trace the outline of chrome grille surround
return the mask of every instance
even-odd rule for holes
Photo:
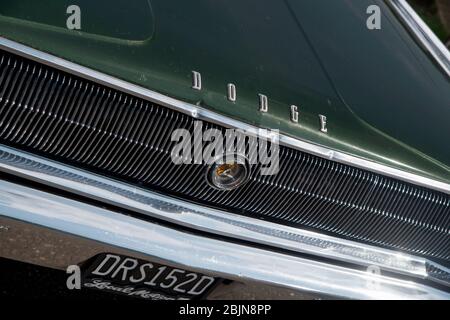
[[[223,192],[207,189],[203,176],[203,166],[173,166],[170,159],[170,134],[161,136],[161,132],[170,133],[176,122],[163,122],[168,119],[177,120],[177,128],[183,123],[188,129],[195,118],[206,118],[212,122],[207,125],[220,128],[221,116],[167,97],[163,102],[159,94],[131,85],[126,87],[133,96],[45,66],[39,63],[56,65],[64,70],[76,70],[79,75],[86,76],[87,69],[3,39],[1,45],[16,53],[33,57],[38,63],[3,53],[1,75],[0,111],[2,124],[0,138],[5,142],[52,157],[136,183],[144,182],[145,187],[187,197],[211,205],[225,205],[230,210],[271,219],[275,222],[308,228],[369,243],[402,250],[445,261],[449,260],[449,227],[450,223],[448,185],[370,162],[370,171],[360,170],[368,161],[283,136],[279,141],[294,148],[283,146],[280,151],[280,167],[289,168],[289,172],[272,177],[253,176],[251,182],[238,192]],[[90,70],[88,78],[95,78],[100,83],[115,87],[121,81]],[[262,192],[285,201],[274,201],[269,205],[254,201],[250,196]],[[302,175],[299,180],[293,180],[290,172],[295,166]],[[28,92],[39,92],[41,97],[19,94],[19,89]],[[157,163],[150,168],[141,168],[137,165],[150,162]],[[157,128],[158,135],[148,123],[164,123]],[[28,123],[29,119],[40,119],[42,126]],[[411,182],[440,190],[436,191],[410,184]],[[237,126],[241,123],[230,120],[228,126]],[[136,151],[146,149],[148,153],[144,156]],[[178,182],[183,172],[185,179],[184,184]],[[75,143],[86,149],[72,149]],[[49,135],[45,138],[39,135],[43,130]],[[146,138],[157,137],[153,140],[142,139],[143,130]],[[118,121],[113,124],[107,122],[113,117]],[[308,147],[309,153],[301,152],[302,147]],[[378,170],[396,178],[380,175]],[[182,113],[164,107],[169,105]],[[103,130],[98,128],[99,121],[104,125]],[[55,126],[49,127],[47,122],[54,122]],[[53,93],[53,99],[44,98]],[[110,152],[119,152],[112,158]],[[348,166],[349,161],[357,167]],[[148,120],[145,126],[140,123]],[[97,146],[104,146],[100,151]],[[327,179],[319,179],[327,175]]]

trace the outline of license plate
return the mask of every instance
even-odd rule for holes
[[[186,300],[203,298],[219,280],[216,278],[202,274],[138,259],[114,254],[101,254],[96,257],[94,262],[83,272],[84,276],[83,283],[84,287],[96,289],[144,299],[159,300],[170,300],[181,299]]]

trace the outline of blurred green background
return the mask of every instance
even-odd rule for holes
[[[428,25],[441,40],[446,44],[449,49],[450,47],[450,0],[408,0],[410,4]]]

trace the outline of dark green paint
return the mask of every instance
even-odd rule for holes
[[[195,103],[228,116],[259,126],[278,129],[283,133],[415,173],[450,182],[450,85],[448,78],[413,40],[384,3],[376,0],[383,12],[381,30],[369,31],[366,27],[366,9],[374,0],[310,1],[226,1],[222,0],[172,1],[157,0],[136,2],[121,19],[117,19],[117,12],[111,9],[114,2],[94,1],[85,7],[79,0],[82,12],[82,31],[70,31],[65,28],[65,7],[58,14],[35,3],[32,18],[19,9],[22,0],[11,0],[0,3],[0,32],[3,36],[176,98]],[[201,71],[204,89],[200,92],[191,89],[191,70]],[[258,113],[258,92],[269,96],[269,114]],[[236,84],[238,99],[236,103],[227,102],[226,85],[230,82]],[[291,103],[297,105],[301,112],[299,126],[289,121]],[[328,117],[328,134],[320,133],[318,113]],[[101,14],[102,18],[98,26],[91,18]],[[55,1],[59,4],[77,4],[77,1]],[[108,26],[118,28],[108,32]]]

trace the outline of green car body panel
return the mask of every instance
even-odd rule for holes
[[[0,34],[4,37],[181,100],[196,104],[224,115],[264,128],[278,129],[284,134],[450,184],[450,80],[413,38],[383,0],[301,1],[224,1],[220,0],[176,1],[151,0],[131,1],[53,1],[9,0],[0,3]],[[76,3],[81,9],[81,30],[68,30],[66,26],[66,7]],[[382,13],[380,30],[369,30],[366,25],[368,5],[379,4]],[[193,69],[201,73],[203,86],[201,91],[191,89]],[[227,101],[226,90],[228,83],[236,84],[238,99],[234,102]],[[269,98],[269,113],[259,113],[258,93]],[[299,106],[299,124],[290,120],[290,105]],[[319,113],[327,117],[327,134],[320,131]]]

